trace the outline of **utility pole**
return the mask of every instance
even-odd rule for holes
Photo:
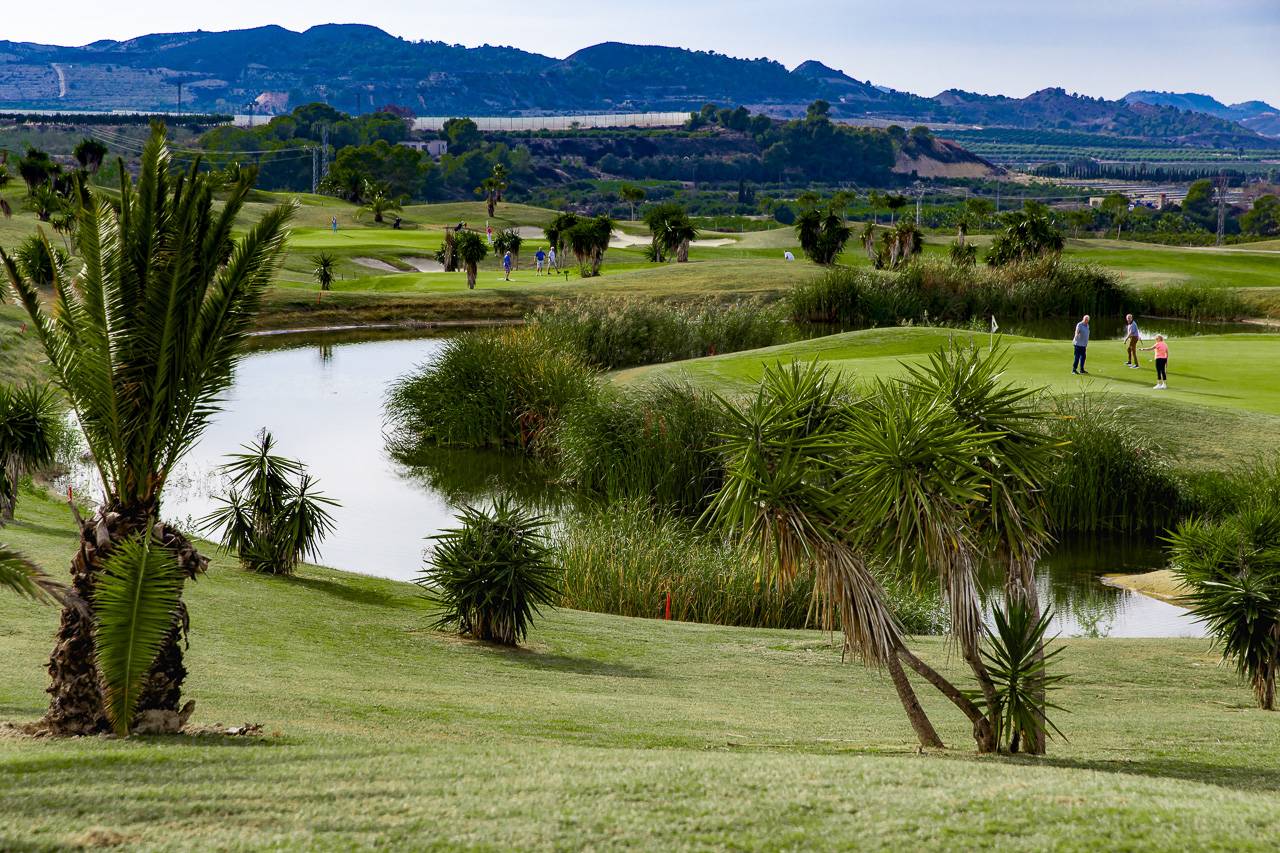
[[[177,114],[181,116],[182,110],[182,80],[177,80]]]
[[[319,175],[319,151],[315,146],[311,146],[312,172],[311,190],[312,194],[318,193]]]
[[[916,194],[916,201],[915,224],[918,229],[920,225],[921,215],[921,207],[923,192],[923,188],[918,181],[915,186]]]
[[[1218,196],[1216,245],[1221,247],[1224,243],[1225,225],[1225,198],[1227,186],[1227,180],[1225,174],[1221,173],[1215,181]]]
[[[321,178],[322,180],[328,176],[329,166],[329,127],[326,121],[322,126],[322,149]]]

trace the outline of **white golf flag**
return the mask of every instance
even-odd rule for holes
[[[991,334],[998,332],[999,328],[998,324],[994,315],[992,315],[991,320]]]

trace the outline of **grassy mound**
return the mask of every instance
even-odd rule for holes
[[[413,586],[308,567],[293,579],[246,575],[220,560],[191,590],[190,695],[198,701],[196,723],[263,723],[265,736],[38,741],[0,734],[0,848],[35,849],[113,843],[148,849],[518,846],[522,848],[849,847],[1265,848],[1280,830],[1280,739],[1275,737],[1276,715],[1253,710],[1246,692],[1200,641],[1069,640],[1064,658],[1067,743],[1054,743],[1046,761],[972,758],[964,722],[926,693],[925,701],[954,753],[919,757],[886,678],[849,663],[817,632],[740,629],[555,611],[537,625],[526,650],[499,650],[427,630],[430,614]],[[43,710],[44,663],[57,614],[5,596],[0,603],[0,719],[31,720]],[[50,567],[63,566],[74,547],[65,508],[30,496],[4,538]],[[941,641],[919,640],[913,644],[931,662],[956,675],[955,660]]]

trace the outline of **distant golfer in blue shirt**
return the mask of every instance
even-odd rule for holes
[[[509,281],[512,267],[512,259],[510,251],[505,252],[502,260],[502,264],[505,272],[505,280]]]
[[[1127,353],[1126,358],[1126,364],[1131,368],[1135,369],[1139,368],[1137,352],[1137,345],[1141,339],[1140,331],[1137,322],[1131,313],[1126,316],[1126,330],[1125,330]]]
[[[1084,315],[1080,322],[1076,324],[1073,342],[1074,349],[1073,374],[1087,374],[1085,367],[1087,345],[1089,340],[1090,329],[1089,325],[1090,321],[1089,315]]]
[[[544,268],[544,262],[546,258],[545,252],[540,247],[535,254],[536,266],[536,274],[541,275]]]

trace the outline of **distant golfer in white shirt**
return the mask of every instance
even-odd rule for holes
[[[790,250],[784,251],[784,261],[794,261],[795,259],[794,254]]]

